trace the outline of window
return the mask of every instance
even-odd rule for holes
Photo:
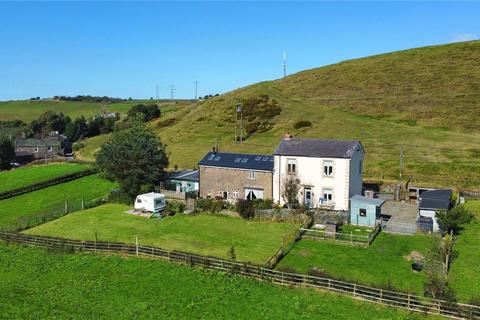
[[[287,159],[287,173],[292,174],[296,173],[296,160],[294,159]]]
[[[48,152],[50,152],[54,149],[53,148],[52,146],[48,146],[48,150],[47,148]]]
[[[136,202],[140,204],[141,202],[142,204],[142,202],[141,198],[137,198]]]
[[[362,164],[363,166],[362,160],[360,160],[359,165],[359,173],[361,176],[362,172]]]
[[[233,193],[233,197],[234,199],[238,199],[239,198],[239,194],[238,190],[234,190]]]
[[[325,160],[327,161],[324,161],[324,170],[323,172],[324,176],[333,176],[333,161],[329,160]]]
[[[333,200],[333,190],[331,189],[324,189],[323,192],[323,196],[324,202],[325,200],[328,204],[328,202],[332,202]]]
[[[367,213],[367,210],[365,209],[359,209],[359,216],[362,217],[366,217]]]
[[[253,180],[257,179],[256,178],[256,172],[254,171],[249,171],[248,179]]]
[[[34,152],[38,152],[39,150],[39,148],[38,147],[34,147]]]

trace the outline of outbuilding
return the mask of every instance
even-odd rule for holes
[[[368,226],[375,226],[377,222],[381,219],[381,207],[385,201],[381,199],[371,198],[359,195],[355,195],[350,198],[350,220],[351,224],[357,225]]]
[[[154,213],[162,211],[165,209],[165,195],[160,193],[151,192],[151,193],[142,194],[137,196],[135,200],[134,209],[136,210],[140,210]]]
[[[423,192],[420,197],[418,220],[421,222],[420,226],[424,231],[433,232],[439,232],[440,228],[437,219],[437,212],[442,211],[448,211],[452,206],[451,198],[452,196],[452,189],[439,189],[437,190],[432,190]]]

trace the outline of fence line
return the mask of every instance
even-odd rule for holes
[[[16,196],[26,193],[34,191],[48,187],[62,183],[70,181],[86,176],[94,174],[98,172],[96,169],[87,169],[79,172],[74,173],[61,176],[37,183],[32,184],[19,188],[12,190],[7,191],[0,193],[0,200],[2,200]]]
[[[367,247],[371,245],[373,241],[381,230],[380,224],[377,224],[372,232],[367,235],[357,235],[352,233],[345,233],[329,231],[317,229],[309,229],[303,228],[301,229],[302,233],[301,234],[302,238],[308,238],[314,240],[332,240],[336,242],[350,244],[355,245],[359,245]]]
[[[68,252],[82,251],[123,253],[164,259],[169,261],[182,263],[191,266],[200,266],[214,270],[233,273],[280,285],[297,286],[327,290],[349,295],[356,299],[382,304],[411,311],[459,319],[480,319],[480,307],[476,306],[433,299],[410,294],[375,288],[328,278],[319,277],[302,274],[288,273],[250,264],[230,261],[211,257],[166,250],[158,248],[138,245],[131,245],[123,243],[113,243],[33,236],[15,233],[0,232],[0,239],[8,243],[19,244],[61,250]]]
[[[279,263],[284,256],[290,252],[290,251],[294,246],[302,237],[303,232],[305,225],[305,223],[301,225],[301,226],[295,233],[293,237],[290,241],[285,244],[285,240],[284,242],[280,248],[271,256],[265,264],[264,266],[267,268],[272,269]]]

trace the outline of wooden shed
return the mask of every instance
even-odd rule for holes
[[[357,225],[368,226],[375,226],[380,218],[381,220],[381,207],[385,201],[380,199],[370,198],[359,195],[356,195],[350,198],[350,220],[351,224]]]

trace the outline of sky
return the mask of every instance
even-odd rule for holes
[[[196,80],[199,95],[222,93],[260,81],[276,79],[282,77],[283,51],[287,53],[287,74],[349,59],[416,47],[476,39],[480,38],[480,2],[366,2],[170,2],[0,2],[0,100],[84,94],[128,98],[155,98],[157,84],[160,98],[170,98],[170,85],[175,87],[174,98],[194,98]]]

